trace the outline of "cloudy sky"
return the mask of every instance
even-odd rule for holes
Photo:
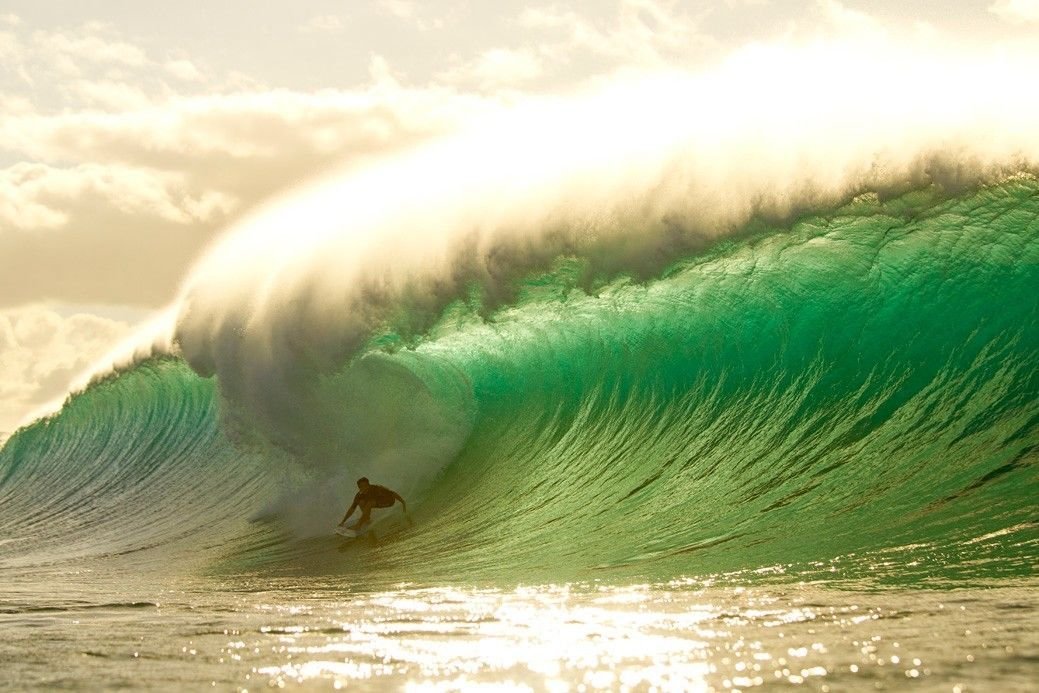
[[[354,166],[470,124],[529,95],[567,92],[623,72],[674,67],[698,69],[749,43],[894,34],[913,41],[1012,45],[1039,39],[1039,0],[721,0],[714,2],[663,0],[579,0],[564,3],[382,0],[216,0],[164,3],[127,0],[0,0],[0,433],[11,430],[40,405],[64,394],[70,380],[173,297],[180,279],[205,246],[250,209],[333,167]]]

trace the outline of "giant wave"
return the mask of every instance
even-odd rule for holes
[[[792,97],[762,69],[777,56],[751,54],[706,77],[668,77],[572,102],[539,104],[483,129],[323,183],[264,210],[232,232],[189,276],[161,340],[70,398],[60,412],[20,430],[0,450],[0,511],[10,538],[0,549],[3,564],[38,568],[91,557],[166,570],[333,571],[389,580],[491,577],[564,579],[616,573],[662,576],[744,570],[783,574],[815,569],[930,579],[1027,573],[1039,536],[1032,516],[1039,434],[1039,184],[1034,176],[1036,98],[1016,92],[950,115],[941,111],[943,83],[902,92],[918,73],[881,75],[908,103],[835,96],[825,109]],[[337,554],[327,533],[363,473],[416,499],[415,527],[394,527],[380,546]],[[755,107],[763,101],[786,108],[764,115]],[[863,65],[843,64],[850,84]],[[812,67],[810,51],[792,67]]]

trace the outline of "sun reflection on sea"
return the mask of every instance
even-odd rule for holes
[[[235,638],[225,648],[268,661],[254,667],[247,683],[277,686],[308,684],[377,688],[389,685],[412,691],[586,691],[605,690],[694,691],[739,691],[769,684],[808,685],[826,692],[835,681],[845,685],[871,671],[899,669],[904,678],[918,678],[930,674],[921,659],[896,642],[885,642],[869,630],[885,609],[845,603],[831,607],[810,596],[811,586],[782,596],[762,590],[673,583],[664,585],[596,586],[527,586],[512,590],[402,589],[353,597],[317,611],[305,605],[258,607],[268,620],[257,630],[268,638],[265,651]],[[313,618],[323,611],[321,624]]]

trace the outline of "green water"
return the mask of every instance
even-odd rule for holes
[[[761,227],[745,239],[671,267],[666,277],[640,284],[622,280],[601,287],[590,297],[565,285],[571,266],[527,286],[520,303],[486,324],[445,319],[442,336],[421,345],[411,358],[450,363],[469,376],[481,415],[475,430],[426,503],[424,533],[464,534],[466,541],[452,545],[451,558],[494,573],[515,562],[545,578],[595,571],[629,570],[654,576],[811,561],[898,545],[918,544],[924,564],[910,579],[1031,574],[1037,536],[1034,513],[1039,376],[1035,356],[1039,340],[1039,231],[1035,182],[1026,179],[955,200],[924,192],[883,203],[867,197],[828,215],[803,219],[785,234]],[[1011,527],[1014,541],[974,544],[961,551],[958,543]]]

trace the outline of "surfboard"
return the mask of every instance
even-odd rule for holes
[[[334,530],[335,534],[348,538],[355,538],[363,535],[367,533],[371,530],[371,523],[359,531],[343,526],[337,526]]]
[[[349,539],[361,537],[370,535],[373,539],[376,535],[374,530],[379,527],[379,536],[382,537],[386,531],[390,537],[399,532],[403,527],[399,516],[390,515],[377,518],[376,520],[371,521],[358,531],[346,526],[340,525],[336,526],[333,531],[336,535]],[[412,526],[413,522],[407,514],[403,518],[408,526]]]

